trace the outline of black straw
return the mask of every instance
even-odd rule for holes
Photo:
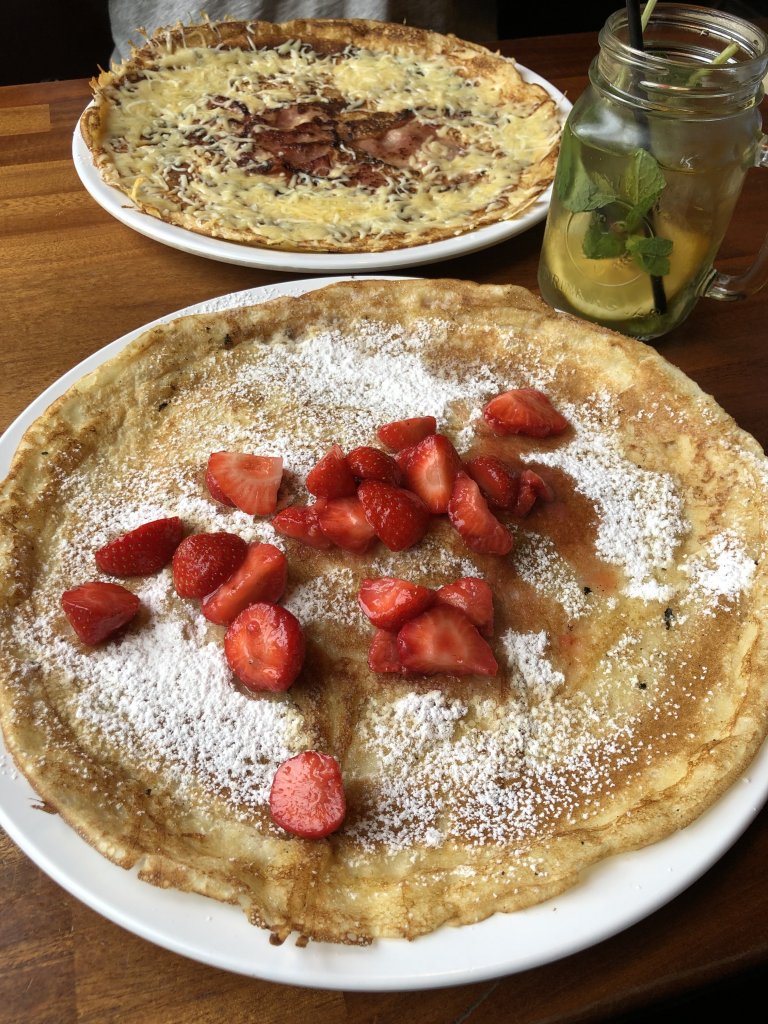
[[[634,49],[645,52],[639,0],[626,0],[626,11],[630,46]],[[667,311],[667,302],[662,277],[651,275],[651,283],[655,306],[662,315]],[[638,116],[638,122],[645,127],[645,135],[648,141],[644,147],[650,152],[650,139],[645,119]]]
[[[626,0],[626,10],[627,14],[630,45],[636,50],[644,51],[641,16],[638,0]]]

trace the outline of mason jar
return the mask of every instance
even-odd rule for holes
[[[626,9],[610,15],[599,35],[599,50],[589,69],[589,85],[572,108],[564,128],[537,278],[541,295],[552,306],[644,340],[662,336],[684,321],[700,298],[739,299],[753,293],[768,280],[768,239],[751,265],[737,276],[719,274],[713,265],[750,167],[768,166],[768,140],[762,131],[761,103],[768,59],[768,36],[756,26],[732,14],[691,5],[658,4],[643,33],[643,50],[631,46]]]

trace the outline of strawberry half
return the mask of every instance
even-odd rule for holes
[[[231,623],[224,638],[224,650],[228,665],[247,688],[254,691],[284,692],[292,685],[302,668],[305,652],[305,642],[301,625],[292,613],[278,604],[267,602],[249,604]]]
[[[61,603],[66,616],[75,632],[82,642],[91,646],[97,645],[114,634],[134,618],[140,608],[140,599],[121,585],[102,581],[89,581],[63,593],[61,597]]]
[[[320,460],[307,475],[306,482],[307,489],[315,496],[331,499],[355,495],[356,482],[352,471],[340,446],[336,443]]]
[[[269,802],[271,815],[276,824],[290,833],[306,839],[323,838],[341,828],[346,814],[346,802],[340,766],[332,756],[315,751],[306,751],[280,764],[272,781]]]
[[[205,484],[212,498],[223,505],[234,508],[235,506],[234,502],[230,500],[220,487],[211,472],[209,466],[206,466],[205,479]]]
[[[438,588],[436,595],[436,604],[452,606],[461,610],[480,631],[485,636],[491,636],[493,632],[494,616],[493,597],[491,589],[485,580],[475,577],[464,577]]]
[[[275,530],[280,534],[297,540],[312,547],[320,549],[326,549],[332,547],[331,542],[323,532],[320,522],[319,509],[325,500],[319,498],[319,502],[303,506],[294,505],[285,507],[273,517],[271,523]]]
[[[113,576],[124,577],[153,574],[158,572],[171,561],[174,552],[183,537],[184,528],[180,517],[171,517],[151,521],[127,532],[109,542],[95,552],[96,565],[101,571]]]
[[[510,390],[492,399],[483,409],[483,416],[493,432],[500,435],[515,434],[523,434],[536,437],[544,437],[564,431],[568,426],[568,422],[552,405],[548,397],[541,391],[530,388]]]
[[[401,485],[403,481],[403,474],[397,461],[389,454],[377,448],[370,446],[361,446],[350,451],[346,457],[349,466],[354,476],[358,480],[371,479],[383,481],[395,485]]]
[[[358,602],[363,612],[374,625],[383,630],[396,631],[409,619],[430,607],[436,600],[435,590],[395,577],[381,577],[374,579],[365,579],[362,584],[358,593]]]
[[[432,514],[446,513],[456,476],[463,469],[461,459],[451,441],[443,434],[430,434],[412,448],[407,449],[408,453],[404,468],[408,488],[419,496]]]
[[[391,451],[397,451],[417,443],[430,434],[435,433],[437,429],[437,422],[435,416],[425,416],[421,417],[413,417],[391,422],[380,426],[377,431],[377,436]]]
[[[376,538],[375,530],[366,517],[362,504],[357,496],[327,500],[317,511],[322,531],[333,544],[342,549],[355,553],[365,553]]]
[[[209,455],[206,472],[206,481],[212,482],[215,492],[211,495],[223,494],[230,504],[249,515],[268,515],[276,510],[277,498],[283,472],[283,458],[243,453],[220,451]]]
[[[248,550],[248,543],[237,535],[227,532],[191,534],[180,542],[173,555],[172,566],[175,591],[182,597],[202,598],[211,593],[228,579],[243,561]]]
[[[397,633],[377,628],[371,640],[368,655],[368,665],[371,671],[378,673],[402,673],[403,669],[399,653]]]
[[[394,486],[380,481],[366,480],[358,486],[358,496],[366,517],[378,537],[386,547],[393,551],[399,551],[413,546],[423,538],[429,526],[431,518],[430,512],[422,500],[414,493],[404,488]]]
[[[520,487],[520,475],[514,470],[501,460],[493,456],[477,456],[467,461],[465,468],[467,472],[479,486],[490,505],[503,510],[509,510],[513,509],[517,500]]]
[[[285,556],[276,546],[266,543],[255,542],[250,544],[242,562],[232,575],[214,591],[204,598],[201,606],[203,614],[208,620],[221,625],[229,625],[248,605],[258,602],[277,602],[284,592],[287,581],[287,561]]]
[[[435,606],[405,623],[398,632],[397,640],[400,659],[405,671],[426,674],[444,673],[462,675],[468,674],[494,676],[498,670],[497,662],[487,642],[465,614],[457,608],[446,605]]]
[[[479,553],[506,555],[513,547],[513,536],[492,513],[476,482],[464,473],[460,473],[456,480],[448,508],[448,515],[452,524],[469,548]]]

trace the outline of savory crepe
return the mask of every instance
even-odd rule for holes
[[[394,250],[454,237],[482,226],[520,217],[544,193],[553,180],[561,127],[555,100],[540,85],[524,80],[515,61],[476,44],[430,31],[372,21],[318,19],[275,24],[264,22],[207,22],[159,30],[125,62],[91,81],[94,99],[80,121],[83,136],[102,179],[129,196],[140,210],[165,222],[218,239],[266,248],[304,252],[358,253]]]

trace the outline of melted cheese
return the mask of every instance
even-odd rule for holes
[[[498,56],[503,75],[473,76],[447,57],[357,49],[325,57],[297,42],[256,50],[192,47],[157,55],[153,67],[121,75],[119,70],[100,90],[102,126],[97,163],[103,175],[155,215],[222,238],[253,238],[254,244],[343,244],[351,239],[389,236],[409,239],[421,232],[457,234],[478,223],[514,216],[550,183],[534,169],[551,155],[559,140],[560,127],[552,101],[536,86],[525,86],[512,62]],[[404,169],[377,164],[388,180],[375,188],[355,184],[348,176],[357,159],[345,146],[334,150],[334,165],[327,177],[298,173],[291,178],[263,171],[264,162],[247,158],[254,141],[233,131],[233,123],[250,114],[304,102],[327,101],[342,99],[344,111],[413,112],[418,120],[435,128],[435,136],[415,150]]]

